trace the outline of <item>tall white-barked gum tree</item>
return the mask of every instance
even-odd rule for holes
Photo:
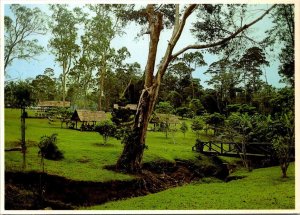
[[[189,45],[175,53],[173,53],[174,48],[180,38],[188,17],[199,7],[207,7],[207,5],[198,5],[194,4],[186,6],[181,16],[178,5],[175,6],[175,20],[173,28],[173,32],[169,41],[163,58],[159,65],[156,74],[155,71],[155,67],[158,44],[160,38],[160,34],[163,28],[164,15],[154,4],[149,4],[144,11],[144,15],[146,16],[147,20],[150,37],[148,56],[145,71],[145,79],[144,88],[141,93],[133,126],[131,133],[126,137],[123,151],[117,162],[116,168],[119,170],[129,172],[139,172],[141,169],[142,160],[145,147],[145,143],[146,133],[150,117],[153,111],[157,98],[162,79],[171,61],[186,51],[196,49],[206,49],[221,46],[229,42],[251,26],[264,18],[276,5],[273,5],[258,17],[251,22],[242,26],[229,35],[217,41],[204,44]]]

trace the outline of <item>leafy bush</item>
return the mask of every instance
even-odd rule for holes
[[[289,140],[287,137],[277,136],[272,140],[273,147],[279,160],[280,168],[281,166],[282,176],[283,178],[287,177],[287,170],[290,162],[291,152],[291,148],[289,142],[288,144]]]
[[[104,143],[106,144],[108,140],[109,137],[114,137],[116,132],[116,127],[113,123],[113,122],[109,120],[104,120],[106,121],[102,121],[99,125],[97,125],[95,129],[99,134],[103,136]]]
[[[60,160],[64,158],[63,153],[61,150],[59,150],[56,144],[57,144],[57,134],[51,134],[53,135],[49,136],[46,135],[42,137],[38,145],[39,149],[40,149],[39,152],[38,152],[41,157],[44,158],[51,160]]]
[[[205,116],[205,120],[206,124],[207,124],[213,127],[214,131],[214,133],[216,136],[217,132],[218,127],[219,127],[224,124],[225,118],[225,116],[219,113],[215,112],[216,113],[210,114]]]
[[[180,129],[181,131],[184,135],[185,138],[185,134],[188,130],[188,127],[186,122],[184,120],[181,124]]]
[[[228,105],[226,108],[227,113],[239,112],[240,113],[248,113],[249,115],[253,115],[256,111],[256,107],[248,105],[249,104],[230,104],[232,105]]]
[[[155,112],[156,111],[158,113],[168,114],[172,114],[174,110],[173,106],[168,102],[159,102],[156,106]]]
[[[193,112],[190,108],[186,107],[180,107],[176,109],[176,114],[182,117],[182,120],[184,117],[188,118],[192,118],[194,114]]]
[[[195,117],[192,122],[191,127],[192,130],[196,133],[197,139],[199,139],[200,133],[200,132],[204,127],[204,123],[202,119],[203,118],[197,117]]]
[[[196,114],[194,115],[202,115],[204,113],[205,109],[202,104],[200,100],[198,99],[192,99],[189,104],[189,108]]]
[[[288,111],[290,112],[284,114],[277,119],[281,124],[281,132],[275,132],[277,133],[275,137],[272,141],[274,150],[275,150],[281,169],[282,173],[282,177],[287,177],[286,173],[293,154],[295,153],[295,127],[294,114],[292,111]]]

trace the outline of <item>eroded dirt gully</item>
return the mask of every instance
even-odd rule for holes
[[[202,165],[196,164],[190,161],[178,160],[174,163],[160,162],[144,163],[142,172],[136,175],[135,179],[127,181],[111,181],[105,182],[77,181],[71,180],[63,177],[35,172],[5,172],[5,210],[32,209],[75,209],[80,206],[89,206],[97,204],[101,204],[109,201],[133,197],[146,195],[150,193],[155,193],[169,188],[178,186],[189,183],[193,181],[199,180],[204,177],[216,177],[224,180],[229,174],[228,166],[224,164],[216,158],[211,165]],[[111,170],[114,167],[106,167]]]

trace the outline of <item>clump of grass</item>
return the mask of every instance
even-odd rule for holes
[[[84,156],[80,157],[82,158],[77,159],[77,162],[82,163],[86,163],[90,162],[90,159],[88,157]]]

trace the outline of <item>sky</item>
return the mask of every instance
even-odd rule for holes
[[[47,35],[36,37],[45,48],[48,51],[36,57],[36,60],[32,60],[28,62],[23,60],[15,60],[7,69],[7,74],[5,78],[7,80],[17,80],[29,78],[34,78],[38,75],[43,73],[45,69],[49,67],[54,69],[57,78],[62,69],[59,66],[54,60],[54,56],[52,55],[47,47],[48,41],[51,37],[50,31]],[[133,62],[137,62],[141,65],[142,71],[145,67],[147,58],[149,39],[148,34],[140,38],[136,39],[137,34],[139,33],[140,27],[134,23],[129,23],[124,30],[127,33],[119,37],[115,38],[112,42],[112,46],[117,49],[126,46],[131,54],[131,56],[127,61],[128,63]],[[174,50],[174,54],[178,50],[187,45],[196,43],[195,39],[189,31],[192,22],[196,20],[195,14],[188,18],[189,19],[180,39]],[[270,67],[264,67],[262,71],[266,72],[268,83],[274,86],[279,87],[285,86],[281,83],[279,83],[280,78],[278,74],[279,61],[274,60],[270,62]],[[207,87],[205,81],[209,79],[209,76],[204,74],[210,64],[219,59],[218,56],[208,54],[204,54],[204,59],[208,65],[197,68],[195,72],[193,72],[193,77],[200,79],[203,86]],[[161,34],[158,50],[157,59],[158,63],[162,57],[167,46],[168,39],[170,38],[171,32],[170,30],[164,30]],[[266,26],[272,25],[269,19],[264,19],[252,27],[254,27],[253,32],[259,37],[261,37]],[[44,11],[49,13],[47,5],[43,4],[37,5],[25,5],[31,7],[38,6]],[[8,16],[12,16],[8,4],[4,4],[4,13]],[[248,16],[247,21],[249,22],[255,19],[259,15],[255,14]],[[264,5],[259,7],[269,7]]]

